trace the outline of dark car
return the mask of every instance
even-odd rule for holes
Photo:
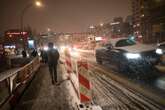
[[[164,55],[165,53],[165,42],[161,43],[158,44],[155,52],[159,55]]]
[[[131,39],[124,38],[120,39],[122,38],[118,39],[113,39],[108,43],[103,46],[103,47],[96,49],[96,61],[100,64],[107,63],[111,65],[114,65],[117,69],[118,70],[122,72],[127,72],[131,70],[131,72],[142,72],[144,68],[150,70],[149,66],[150,67],[156,63],[158,59],[158,57],[155,52],[156,45],[147,45],[139,43]]]
[[[162,72],[165,72],[165,42],[161,43],[159,43],[155,51],[156,54],[160,56],[159,62],[158,63],[156,66],[157,69]]]

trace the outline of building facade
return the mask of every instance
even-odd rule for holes
[[[142,31],[142,20],[144,16],[143,13],[143,8],[144,8],[142,4],[143,4],[143,0],[131,0],[132,4],[132,15],[133,27],[133,31],[135,36],[140,37],[145,36],[143,35],[141,29]]]
[[[146,43],[161,42],[165,41],[165,7],[165,0],[132,0],[132,10],[133,22],[133,26],[134,34],[139,37],[142,37],[143,42]]]
[[[112,20],[114,21],[110,23],[111,27],[111,36],[114,37],[127,37],[132,34],[132,17],[131,16],[127,16],[127,17],[124,21],[122,17],[117,17]]]

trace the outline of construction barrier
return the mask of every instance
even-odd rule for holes
[[[79,84],[80,98],[80,102],[82,103],[86,102],[84,103],[89,102],[91,101],[91,86],[89,78],[90,78],[88,70],[88,65],[87,60],[83,59],[85,60],[82,59],[78,61],[77,60],[78,70],[78,74]]]
[[[35,57],[31,62],[20,68],[15,69],[8,71],[5,72],[0,74],[0,105],[0,109],[3,110],[7,110],[12,108],[17,102],[22,93],[26,87],[28,83],[32,78],[34,75],[35,71],[37,71],[40,66],[40,64],[39,57]]]
[[[71,82],[78,97],[79,97],[79,90],[78,87],[79,89],[78,81],[77,77],[78,75],[76,71],[75,61],[71,58],[71,53],[69,49],[67,47],[64,52],[64,56],[65,64],[66,71],[68,74],[68,80],[69,78]]]
[[[66,69],[68,74],[72,73],[73,72],[72,69],[71,57],[69,49],[66,48],[64,52],[65,56]]]
[[[69,79],[72,85],[74,90],[77,95],[77,97],[74,103],[76,104],[75,109],[82,110],[102,110],[102,109],[99,105],[95,105],[93,102],[92,97],[92,85],[90,81],[89,65],[87,59],[87,54],[83,55],[85,54],[79,50],[75,49],[67,48],[61,50],[61,54],[60,61],[63,62],[64,66],[62,67],[66,67],[63,70],[63,72],[69,74]],[[92,52],[91,51],[92,55],[94,54],[93,50]]]
[[[87,61],[83,59],[79,60],[79,57],[78,59],[73,57],[72,54],[72,52],[68,49],[67,48],[64,52],[65,58],[64,56],[65,61],[65,65],[67,73],[69,74],[69,79],[70,79],[73,86],[76,92],[81,103],[86,103],[91,101],[91,86],[89,78],[88,67]]]
[[[76,93],[77,93],[78,99],[80,101],[76,102],[78,110],[102,110],[100,106],[94,105],[92,101],[92,96],[91,85],[89,72],[89,68],[88,61],[80,56],[81,55],[77,56],[79,54],[75,54],[74,51],[69,50],[71,49],[66,49],[64,52],[64,56],[62,56],[63,59],[65,63],[65,67],[66,71],[69,75],[69,79],[71,82]]]

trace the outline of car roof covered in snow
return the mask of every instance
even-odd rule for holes
[[[162,43],[158,43],[157,46],[160,46],[165,45],[165,42],[160,42]]]
[[[116,38],[114,39],[110,39],[109,42],[110,44],[111,42],[112,46],[118,49],[121,49],[129,52],[133,52],[134,53],[147,51],[156,49],[156,44],[143,44],[136,41],[135,40],[135,45],[126,46],[120,47],[115,47],[116,43],[121,40],[125,40],[129,38]],[[165,42],[164,43],[165,45]]]

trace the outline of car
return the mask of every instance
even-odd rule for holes
[[[161,72],[165,72],[165,42],[160,43],[158,44],[156,49],[155,52],[156,54],[160,56],[159,62],[158,63],[155,67]]]
[[[159,59],[156,53],[155,54],[156,45],[152,44],[153,45],[148,45],[137,42],[133,39],[127,38],[118,38],[116,39],[111,39],[109,43],[105,44],[103,47],[96,49],[96,59],[97,63],[102,64],[105,62],[110,64],[111,65],[115,65],[116,68],[117,66],[117,70],[121,72],[126,72],[134,70],[134,72],[140,71],[140,72],[144,70],[144,68],[147,69],[151,69],[148,67],[150,67],[155,64],[156,64],[158,59]]]
[[[165,42],[161,43],[158,43],[157,46],[156,51],[155,49],[156,54],[161,55],[165,54]]]

